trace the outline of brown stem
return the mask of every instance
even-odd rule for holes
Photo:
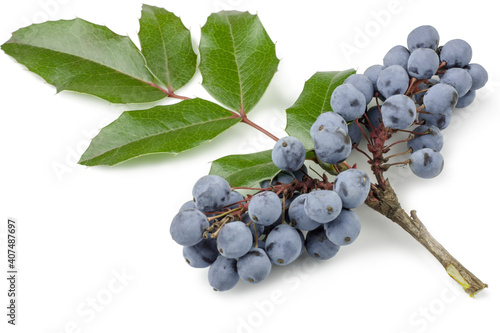
[[[165,89],[155,83],[147,83],[151,86],[159,90],[169,97],[184,100],[190,100],[191,98],[185,96],[181,96],[174,93],[173,89],[169,88]]]
[[[242,122],[256,129],[269,137],[275,141],[278,141],[279,139],[279,138],[275,136],[255,123],[248,119],[245,113],[240,113],[241,115]]]
[[[395,193],[386,178],[384,189],[377,185],[372,185],[372,191],[367,199],[365,203],[371,208],[388,218],[400,226],[428,250],[442,265],[450,276],[462,286],[467,294],[474,296],[475,294],[488,286],[467,269],[457,260],[429,233],[427,229],[417,216],[415,210],[412,210],[409,216],[401,206]]]
[[[170,93],[169,91],[168,97],[174,98],[182,100],[190,100],[191,98],[185,96],[181,96],[176,94],[172,91]]]

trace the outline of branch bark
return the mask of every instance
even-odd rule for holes
[[[372,190],[365,203],[371,208],[388,218],[400,226],[429,251],[441,264],[449,275],[463,287],[466,293],[472,297],[477,293],[488,286],[467,269],[457,260],[429,233],[427,229],[418,217],[415,210],[412,210],[409,216],[401,206],[394,190],[390,185],[389,180],[386,179],[384,189],[377,185],[372,185]]]

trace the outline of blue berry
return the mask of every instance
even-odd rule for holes
[[[363,204],[370,191],[371,184],[367,173],[362,170],[356,169],[349,169],[340,173],[335,180],[333,184],[333,189],[340,197],[343,207],[349,209],[358,207]]]
[[[356,213],[350,210],[343,209],[339,216],[335,220],[324,225],[325,233],[328,239],[333,243],[342,246],[350,244],[355,241],[359,234],[361,229],[361,224],[359,219]]]
[[[439,83],[439,81],[435,79],[430,79],[426,82],[420,82],[418,86],[419,90],[426,90],[433,86],[434,85]],[[414,101],[418,104],[422,104],[424,95],[425,95],[426,91],[422,92],[415,94],[413,96]]]
[[[219,256],[215,261],[209,268],[208,277],[209,283],[215,291],[226,291],[231,289],[236,286],[239,280],[239,276],[237,270],[237,263],[236,259],[227,258],[223,256]]]
[[[354,74],[350,76],[344,81],[344,84],[351,84],[355,87],[360,91],[362,92],[365,97],[366,101],[366,105],[367,104],[372,100],[374,93],[373,86],[372,82],[369,77],[363,74]]]
[[[211,238],[207,239],[204,239],[200,242],[194,245],[190,246],[185,246],[183,249],[183,255],[187,263],[191,266],[195,268],[205,268],[209,266],[216,260],[218,256],[218,252],[216,244],[216,240]]]
[[[197,208],[204,212],[211,212],[218,211],[228,203],[231,190],[230,186],[224,178],[216,175],[208,175],[199,179],[194,186],[192,192]]]
[[[484,67],[478,64],[473,63],[468,65],[463,68],[468,71],[472,78],[472,85],[470,89],[472,90],[476,90],[481,88],[484,87],[488,80],[488,74]]]
[[[296,171],[292,172],[292,173],[294,176],[298,181],[302,181],[304,176],[306,176],[308,173],[308,169],[306,165],[302,165],[300,169]]]
[[[290,220],[291,226],[292,226],[301,230],[307,231],[312,230],[318,228],[321,224],[309,218],[305,212],[304,207],[304,203],[306,198],[308,194],[302,194],[295,198],[292,202],[289,207],[288,212]]]
[[[190,200],[188,201],[182,205],[180,209],[179,208],[179,212],[183,210],[192,209],[197,209],[195,202],[192,200]]]
[[[430,48],[436,51],[439,45],[439,39],[440,39],[438,31],[433,27],[429,25],[424,25],[416,28],[412,30],[408,36],[407,41],[408,47],[411,52],[418,48]]]
[[[249,222],[253,222],[249,225],[250,232],[251,231],[253,243],[257,239],[264,233],[265,227],[265,226],[258,224],[254,223],[250,218],[248,214],[249,213],[244,213],[241,217],[241,221],[247,225],[248,225]]]
[[[453,86],[456,90],[459,98],[463,96],[471,89],[472,85],[472,78],[468,71],[464,69],[460,68],[449,68],[444,74],[441,78],[440,82]]]
[[[401,66],[397,65],[393,65],[384,69],[379,75],[377,82],[377,86],[380,93],[386,98],[398,94],[404,94],[408,88],[409,84],[409,77],[406,69]]]
[[[265,250],[273,264],[280,265],[285,265],[289,264],[298,258],[301,252],[302,246],[302,241],[298,231],[294,228],[286,224],[280,224],[273,229],[267,236],[266,241]]]
[[[407,142],[407,147],[413,151],[419,150],[423,148],[430,148],[439,151],[442,149],[444,143],[443,136],[440,130],[435,126],[425,124],[427,125],[422,125],[414,129],[413,132],[418,133],[423,133],[419,135],[417,133],[412,139]]]
[[[305,241],[305,246],[308,253],[311,257],[321,260],[326,260],[331,258],[335,256],[339,250],[340,246],[330,241],[326,235],[324,228],[319,228],[308,232]]]
[[[336,164],[342,162],[350,155],[352,148],[352,142],[347,132],[340,128],[334,130],[324,129],[316,133],[313,139],[316,156],[323,162],[331,164]]]
[[[351,140],[352,145],[356,144],[358,146],[361,141],[362,137],[362,133],[360,127],[354,122],[352,122],[352,123],[348,125],[348,134]]]
[[[266,188],[272,186],[278,185],[278,183],[285,184],[289,184],[293,182],[295,178],[289,173],[284,171],[280,171],[272,180],[270,179],[265,180],[260,182],[259,185],[262,188]],[[300,173],[300,169],[299,171],[295,171],[294,173]]]
[[[455,39],[447,42],[442,48],[440,54],[441,61],[445,61],[446,63],[445,67],[447,68],[458,67],[462,68],[469,64],[472,57],[472,49],[470,45],[465,41],[461,39]]]
[[[476,90],[470,90],[468,93],[463,96],[459,98],[457,103],[456,108],[464,108],[470,105],[474,100],[476,96]]]
[[[237,271],[241,279],[245,282],[249,283],[256,284],[264,280],[269,274],[272,268],[272,264],[269,258],[264,250],[260,248],[252,248],[249,252],[242,257],[238,259],[237,266]]]
[[[219,253],[228,258],[238,258],[246,254],[250,250],[252,246],[253,240],[252,234],[250,230],[243,222],[239,221],[229,223],[225,224],[220,230],[217,239],[217,246]]]
[[[248,213],[250,217],[255,223],[266,226],[273,224],[280,216],[282,213],[282,203],[279,197],[273,192],[268,191],[264,191],[257,194],[252,197],[249,203],[248,208]]]
[[[433,178],[439,175],[443,169],[444,163],[443,156],[438,152],[432,149],[428,148],[423,148],[412,153],[410,159],[410,168],[413,173],[419,177],[428,179],[429,178]]]
[[[440,83],[431,87],[425,94],[423,99],[423,103],[425,106],[425,111],[432,114],[443,115],[447,113],[452,111],[455,107],[457,103],[458,99],[458,94],[455,88],[450,85],[442,83]],[[441,129],[439,125],[437,127]]]
[[[403,130],[411,126],[415,120],[417,115],[415,103],[412,99],[405,95],[399,94],[401,95],[394,95],[386,99],[386,101],[382,104],[381,108],[382,118],[384,125],[389,128],[395,129],[399,129]]]
[[[365,97],[363,93],[352,84],[343,84],[334,89],[331,98],[331,106],[333,111],[339,114],[347,121],[351,121],[358,118],[362,116],[365,111],[367,102]]]
[[[374,91],[378,91],[377,82],[377,80],[380,74],[385,67],[386,66],[380,65],[374,65],[369,67],[365,70],[364,75],[365,75],[369,78],[373,85],[373,89]]]
[[[329,222],[333,220],[339,215],[342,208],[342,201],[340,197],[336,192],[329,190],[319,190],[308,193],[305,199],[304,205],[304,209],[307,216],[314,221],[321,223],[325,223]]]
[[[434,50],[429,48],[418,48],[413,51],[409,57],[407,66],[409,75],[417,79],[430,79],[437,71],[439,67],[440,61],[438,56]]]
[[[236,191],[231,191],[230,196],[230,197],[227,204],[229,209],[233,209],[238,207],[242,200],[243,201],[245,199],[243,195],[240,193]]]
[[[170,226],[170,232],[173,239],[179,244],[185,246],[192,246],[202,241],[204,231],[209,225],[207,218],[203,213],[195,209],[187,209],[182,211],[181,211],[174,217]]]
[[[273,162],[279,169],[290,172],[299,170],[303,164],[305,160],[306,155],[306,151],[304,146],[300,140],[296,138],[291,136],[287,136],[282,138],[277,141],[272,151],[272,158]]]
[[[325,112],[320,114],[311,127],[310,132],[311,138],[314,138],[314,136],[317,132],[325,129],[334,130],[341,127],[344,131],[348,131],[348,127],[347,123],[344,118],[335,112]]]
[[[451,121],[451,111],[449,111],[443,114],[432,114],[420,113],[419,116],[419,121],[425,121],[426,126],[427,125],[433,125],[439,129],[442,130],[446,128],[447,128]]]
[[[408,60],[410,54],[409,50],[405,47],[401,45],[397,45],[390,49],[384,57],[383,60],[383,64],[387,67],[393,65],[398,65],[404,67],[402,68],[407,68]]]
[[[368,131],[372,132],[372,127],[376,128],[380,128],[379,127],[382,122],[382,116],[380,112],[379,108],[377,105],[370,107],[366,113],[367,117],[368,115],[369,122],[366,127],[367,127]]]
[[[300,230],[296,229],[300,237],[301,241],[301,250],[299,256],[303,254],[301,253],[304,253],[306,249],[305,246],[305,238],[304,233]]]
[[[281,171],[283,172],[279,172],[274,179],[276,180],[276,184],[280,183],[283,184],[288,184],[292,183],[295,179],[294,175],[293,175],[288,172],[287,172]],[[295,172],[297,172],[296,170]]]

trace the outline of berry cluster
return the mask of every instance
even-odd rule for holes
[[[443,157],[439,152],[444,144],[440,131],[449,126],[453,109],[468,107],[475,98],[477,89],[483,88],[489,78],[485,69],[479,64],[470,63],[472,56],[472,50],[469,44],[461,39],[454,39],[439,47],[439,34],[434,27],[426,25],[415,29],[408,35],[407,42],[408,48],[398,45],[389,50],[383,59],[383,65],[370,66],[363,74],[355,74],[345,80],[344,86],[338,87],[332,96],[332,107],[347,120],[360,120],[366,127],[369,132],[375,132],[372,137],[381,137],[380,132],[389,129],[388,135],[399,130],[406,130],[414,125],[422,125],[410,130],[411,137],[406,140],[411,157],[407,162],[415,175],[424,178],[434,178],[441,172],[443,165]],[[364,111],[364,107],[370,103],[375,96],[377,104]],[[380,107],[379,100],[383,102]]]
[[[353,149],[363,152],[368,158],[379,185],[384,183],[383,173],[393,164],[408,164],[416,175],[425,178],[433,178],[441,172],[444,160],[439,152],[443,146],[443,137],[440,131],[448,126],[453,108],[469,106],[475,96],[475,91],[485,85],[488,75],[481,65],[469,64],[472,54],[470,47],[464,40],[453,40],[440,47],[438,32],[432,26],[420,26],[408,35],[408,48],[399,45],[391,49],[384,58],[384,65],[371,66],[362,74],[353,74],[333,91],[331,98],[332,111],[322,113],[311,126],[310,133],[314,146],[314,161],[333,170],[336,177],[332,183],[325,174],[317,179],[310,176],[305,162],[306,150],[300,139],[290,136],[279,139],[272,150],[272,161],[281,170],[274,178],[260,182],[260,188],[240,188],[257,191],[245,196],[232,188],[226,180],[216,175],[203,176],[193,187],[193,200],[185,203],[172,221],[170,231],[172,238],[183,247],[183,255],[188,264],[196,268],[209,267],[208,277],[210,285],[217,291],[225,291],[234,287],[240,279],[248,283],[258,284],[268,276],[273,265],[289,265],[305,252],[314,258],[324,260],[334,257],[341,247],[352,243],[360,233],[360,220],[352,209],[364,204],[373,186],[366,172],[349,166],[345,161]],[[405,162],[388,164],[389,157],[384,155],[397,143],[406,143],[411,157]],[[386,141],[397,132],[409,133],[408,138],[387,146]],[[363,137],[367,138],[367,145],[372,157],[358,147]]]
[[[314,258],[325,260],[334,257],[341,246],[351,244],[358,236],[361,225],[358,217],[351,209],[362,205],[370,190],[370,181],[366,172],[353,168],[348,169],[339,174],[332,184],[324,175],[322,179],[314,179],[308,175],[307,167],[304,165],[306,152],[303,143],[291,136],[280,139],[275,145],[272,152],[273,162],[282,170],[273,179],[262,181],[257,193],[245,197],[231,188],[224,178],[214,175],[204,176],[195,183],[192,191],[194,199],[184,204],[172,222],[170,230],[172,238],[179,244],[184,246],[183,253],[187,263],[193,267],[202,268],[210,266],[208,274],[209,283],[217,292],[232,289],[240,279],[249,283],[259,283],[267,277],[271,270],[272,265],[287,265],[293,262],[305,251]],[[327,133],[326,127],[315,122],[315,126],[322,127],[319,132]],[[351,150],[350,140],[348,136],[349,143],[346,147]]]

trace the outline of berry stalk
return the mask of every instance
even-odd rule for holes
[[[429,232],[425,226],[418,217],[415,210],[411,210],[410,215],[401,207],[394,189],[390,185],[386,178],[384,190],[381,186],[376,185],[372,185],[372,190],[365,203],[369,207],[388,218],[400,226],[429,251],[441,264],[449,275],[463,287],[465,292],[472,297],[480,291],[488,286],[479,279],[448,252]]]

